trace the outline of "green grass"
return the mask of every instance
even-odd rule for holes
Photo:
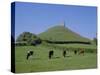
[[[48,30],[44,32],[39,34],[38,36],[42,39],[56,41],[80,41],[87,42],[91,40],[89,39],[84,37],[74,32],[66,27],[62,26],[54,26],[56,27],[52,27],[48,29]]]
[[[58,46],[70,48],[85,48],[89,49],[87,48],[92,49],[96,49],[97,46],[93,44],[87,45],[89,44],[66,44],[68,45],[64,44],[58,44]]]
[[[64,70],[70,70],[79,69],[83,69],[96,68],[97,66],[97,54],[95,53],[85,53],[85,55],[84,56],[80,55],[73,55],[75,54],[71,51],[67,52],[67,56],[65,58],[62,56],[62,52],[64,52],[60,49],[56,49],[56,51],[54,48],[54,55],[52,59],[48,59],[48,53],[50,49],[51,51],[52,47],[44,46],[45,45],[41,45],[39,46],[35,46],[37,47],[31,46],[17,46],[15,50],[16,54],[15,53],[15,58],[16,64],[15,62],[16,68],[16,73],[31,72],[36,72],[45,71],[49,71]],[[28,50],[30,50],[30,49],[34,51],[34,53],[33,57],[29,58],[29,60],[26,60],[26,55]]]

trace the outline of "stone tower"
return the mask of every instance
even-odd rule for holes
[[[62,21],[60,25],[64,27],[66,27],[65,22],[64,20],[63,23]]]

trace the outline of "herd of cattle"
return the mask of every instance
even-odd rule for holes
[[[77,54],[80,55],[84,55],[84,49],[79,49],[81,50],[75,50],[73,51],[76,56]],[[27,56],[26,58],[28,61],[29,57],[33,56],[34,53],[35,52],[31,50],[27,52]],[[50,52],[49,50],[48,57],[50,60],[53,56],[54,55],[54,51],[52,49]],[[65,56],[66,58],[66,53],[67,55],[66,50],[63,50],[62,54],[64,58]]]

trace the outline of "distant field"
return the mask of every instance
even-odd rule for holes
[[[66,44],[68,45],[64,44],[58,44],[57,46],[68,48],[83,48],[88,49],[92,49],[96,50],[97,49],[95,44],[94,46],[92,43],[92,45],[80,44]]]
[[[17,73],[24,72],[34,72],[47,71],[62,70],[70,70],[79,69],[83,69],[96,68],[97,66],[97,54],[95,53],[85,53],[85,55],[84,56],[80,55],[73,55],[75,54],[71,51],[68,51],[67,54],[68,55],[64,58],[62,55],[62,51],[63,53],[62,49],[54,49],[51,47],[46,46],[42,45],[40,45],[35,47],[33,46],[16,46],[15,52],[16,54],[15,53],[15,58],[16,64],[15,62],[16,67],[16,71]],[[26,55],[28,50],[33,50],[34,52],[34,53],[33,57],[29,58],[29,60],[26,60]],[[54,55],[52,59],[50,59],[48,58],[48,54],[51,49],[55,50],[54,51]]]

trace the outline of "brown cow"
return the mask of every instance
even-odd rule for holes
[[[79,55],[82,55],[80,54],[84,55],[84,49],[80,49],[79,51]]]

